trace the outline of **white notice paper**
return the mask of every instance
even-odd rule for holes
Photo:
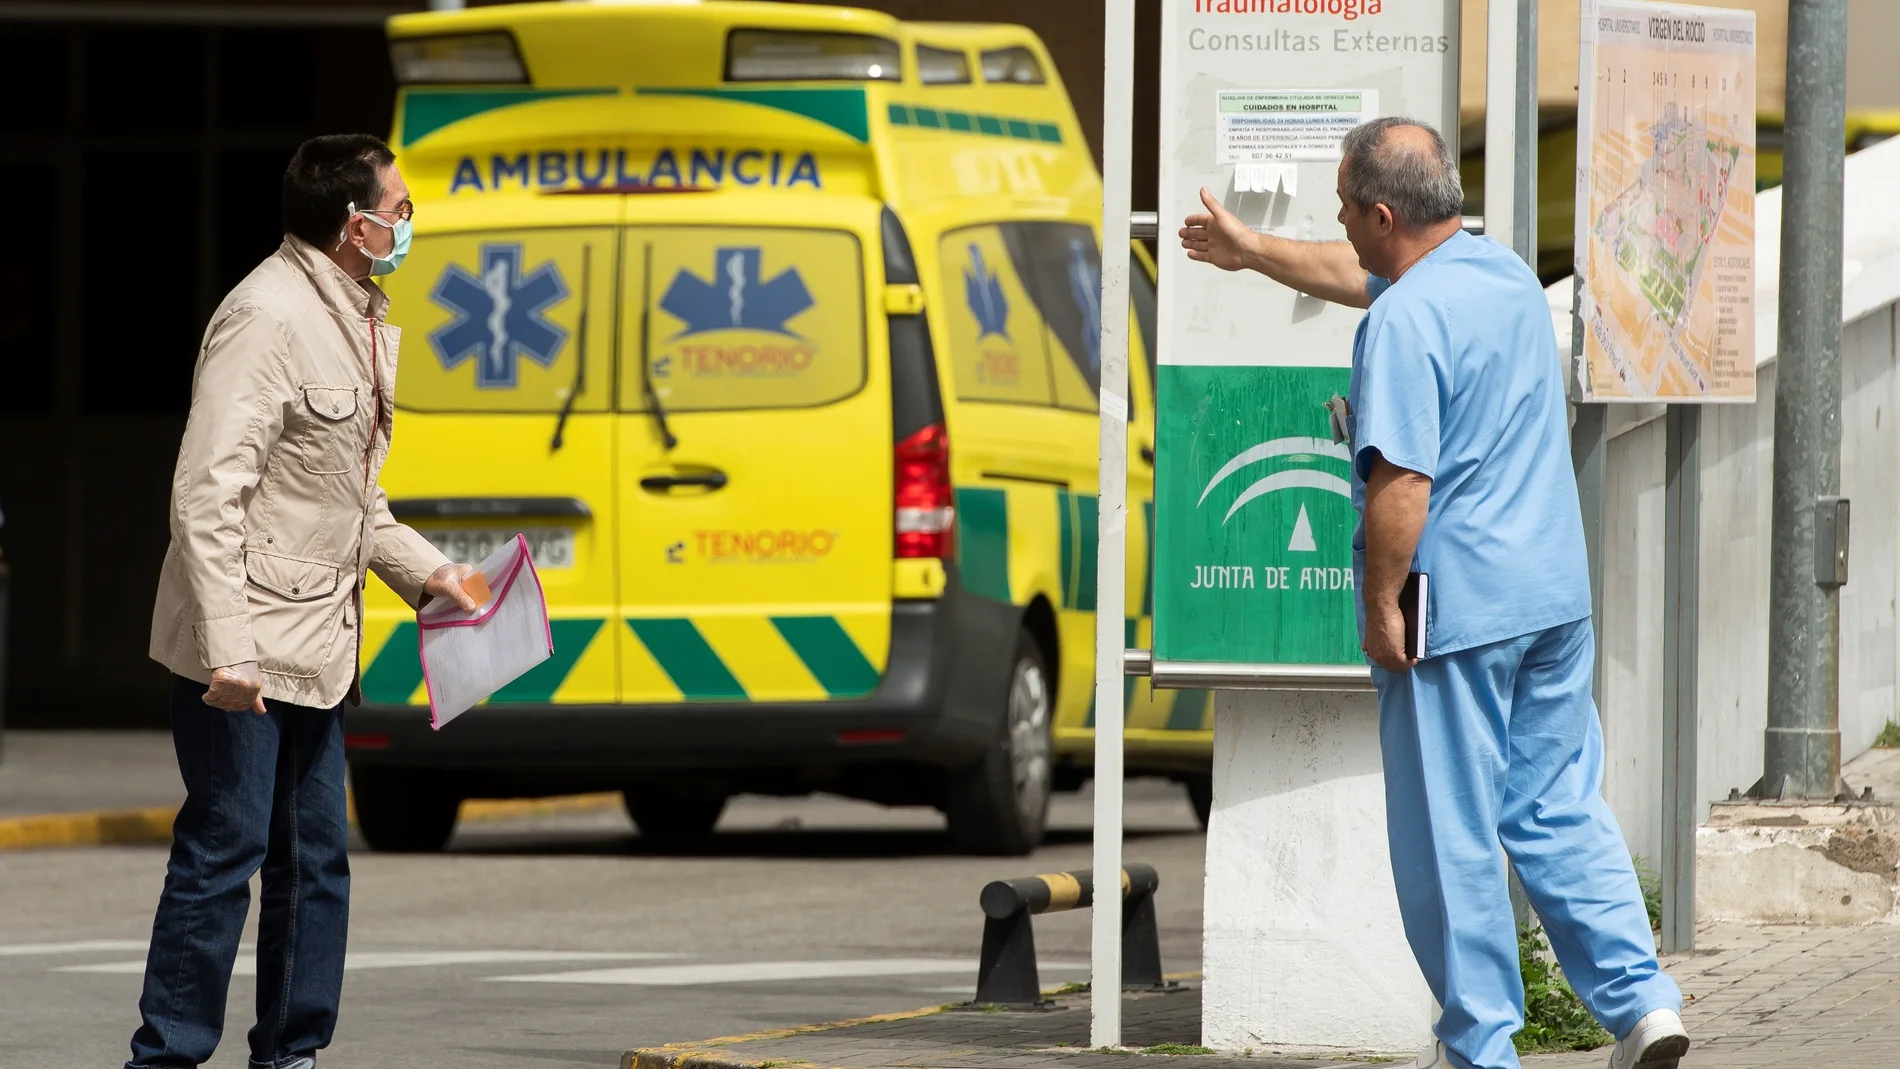
[[[418,612],[421,661],[430,702],[432,727],[436,730],[548,658],[553,648],[544,595],[525,537],[518,535],[477,566],[493,592],[490,601],[472,614],[464,613],[450,600],[437,598]]]
[[[1216,161],[1223,165],[1280,162],[1325,162],[1341,160],[1340,143],[1355,125],[1378,116],[1378,91],[1369,89],[1343,90],[1226,90],[1217,92]]]
[[[1278,192],[1290,197],[1298,197],[1298,165],[1293,163],[1274,164],[1236,164],[1234,187],[1236,192],[1266,193],[1270,194]]]

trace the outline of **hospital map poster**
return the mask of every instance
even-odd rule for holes
[[[1578,132],[1579,149],[1575,257],[1583,347],[1577,370],[1580,400],[1596,402],[1749,402],[1755,400],[1755,15],[1751,11],[1623,0],[1598,0],[1583,5]]]

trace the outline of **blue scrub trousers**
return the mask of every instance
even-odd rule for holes
[[[1627,845],[1601,791],[1604,744],[1591,692],[1594,655],[1591,622],[1586,619],[1510,639],[1430,658],[1401,675],[1372,668],[1378,692],[1390,851],[1404,929],[1418,963],[1443,1012],[1436,1029],[1454,1064],[1465,1069],[1518,1069],[1511,1037],[1523,1024],[1523,989],[1503,851],[1513,863],[1568,981],[1600,1023],[1621,1038],[1649,1011],[1681,1008],[1681,991],[1658,966],[1651,929]]]

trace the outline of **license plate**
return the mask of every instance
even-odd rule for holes
[[[478,565],[518,533],[526,538],[534,565],[540,569],[563,569],[574,567],[574,531],[570,528],[533,528],[520,531],[490,528],[486,529],[433,529],[420,532],[453,562]]]

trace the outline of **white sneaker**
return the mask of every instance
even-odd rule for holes
[[[1688,1052],[1690,1042],[1679,1014],[1671,1009],[1658,1009],[1642,1017],[1630,1032],[1616,1043],[1610,1061],[1610,1069],[1677,1069],[1679,1059]]]

